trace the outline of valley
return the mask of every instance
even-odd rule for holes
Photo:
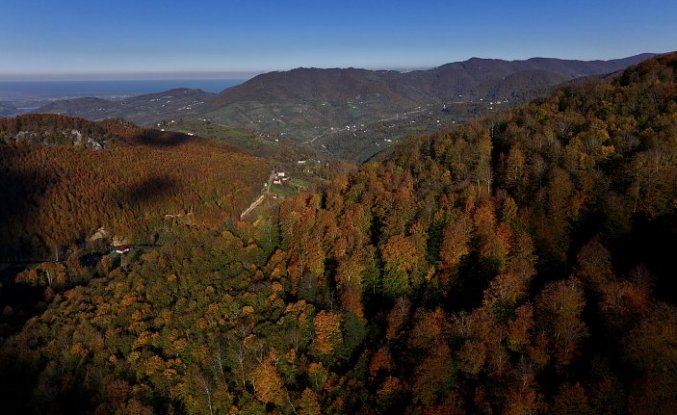
[[[0,237],[2,258],[58,258],[0,271],[0,398],[7,413],[342,414],[523,414],[674,413],[677,374],[674,370],[677,314],[672,257],[677,242],[677,53],[656,56],[613,75],[564,84],[528,103],[470,97],[462,103],[403,105],[398,112],[375,111],[379,118],[344,118],[360,101],[307,113],[337,116],[303,138],[283,129],[236,127],[213,116],[158,121],[151,129],[122,120],[91,121],[66,115],[31,114],[0,120]],[[287,118],[283,104],[237,107],[242,120],[274,113],[277,120]],[[342,154],[348,160],[370,160],[357,165],[330,157]],[[309,116],[283,125],[300,129]]]
[[[0,15],[0,415],[677,415],[677,85],[677,1],[452,2],[427,0],[361,1],[47,1],[3,0]]]

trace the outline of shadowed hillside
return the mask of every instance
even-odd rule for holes
[[[148,242],[157,228],[164,226],[164,215],[195,212],[195,224],[201,221],[226,220],[238,214],[256,197],[269,172],[268,163],[217,142],[177,133],[142,129],[124,122],[112,121],[97,123],[63,116],[27,115],[12,119],[0,119],[0,186],[3,190],[0,220],[0,239],[7,242],[0,247],[0,259],[51,256],[55,249],[64,249],[73,244],[83,242],[100,227],[131,241]]]

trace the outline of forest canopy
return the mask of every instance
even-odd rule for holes
[[[81,246],[102,226],[110,236],[133,243],[153,243],[156,233],[167,225],[167,218],[191,215],[194,223],[214,223],[235,217],[255,199],[269,172],[268,162],[212,140],[201,139],[182,134],[142,129],[123,121],[92,122],[77,118],[53,115],[26,115],[12,119],[0,119],[0,186],[3,200],[0,204],[0,240],[13,242],[0,245],[0,261],[44,259],[54,255],[55,251],[65,251],[75,245]]]
[[[40,290],[44,309],[0,342],[1,397],[10,412],[34,413],[341,414],[417,413],[432,414],[638,414],[677,413],[677,311],[673,286],[677,231],[677,54],[659,56],[613,77],[562,87],[549,97],[486,119],[474,120],[456,128],[409,139],[384,161],[365,164],[356,172],[337,178],[319,191],[298,194],[249,222],[224,217],[212,226],[176,225],[165,244],[127,257],[108,255],[92,267],[69,261],[28,268],[17,281]],[[203,171],[179,170],[176,186],[193,189],[175,207],[204,200],[212,181],[192,177],[221,179],[222,161],[190,141],[197,154],[190,165]],[[50,164],[51,171],[70,171],[103,152],[48,147],[26,151],[12,146],[8,153],[21,162],[9,166]],[[177,170],[165,147],[126,147],[105,149],[118,155],[102,166],[96,182],[125,160],[155,169]],[[63,284],[50,283],[49,275],[64,275]],[[54,208],[53,215],[67,213],[67,203]],[[52,159],[40,151],[62,152]],[[149,202],[153,212],[166,205]]]

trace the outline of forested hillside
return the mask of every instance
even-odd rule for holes
[[[652,59],[608,81],[595,81],[560,89],[546,99],[453,129],[406,140],[387,161],[368,163],[354,173],[335,180],[320,192],[301,194],[251,222],[229,222],[225,227],[183,227],[165,245],[122,261],[112,254],[90,267],[76,264],[47,264],[24,271],[17,281],[44,291],[45,311],[0,345],[1,397],[9,413],[340,414],[420,413],[427,414],[677,414],[677,306],[673,285],[677,235],[677,53]],[[48,274],[87,274],[82,285],[48,284]]]
[[[538,58],[514,61],[474,58],[461,62],[454,62],[430,69],[404,72],[380,70],[299,68],[288,71],[261,74],[240,85],[224,90],[204,107],[204,116],[214,121],[248,129],[283,134],[296,141],[306,143],[335,157],[360,162],[367,160],[392,142],[416,133],[435,130],[480,114],[487,114],[499,108],[507,108],[549,94],[557,85],[581,77],[605,75],[619,71],[651,57],[650,53],[621,59],[605,61],[584,61]]]
[[[336,158],[361,163],[403,138],[411,135],[433,131],[476,116],[511,107],[548,94],[558,85],[576,79],[613,73],[650,58],[654,54],[646,53],[621,59],[588,61],[536,58],[512,61],[476,58],[446,64],[430,69],[400,72],[392,70],[371,70],[351,68],[302,68],[261,74],[241,84],[224,90],[217,95],[197,89],[178,89],[124,98],[105,99],[88,97],[51,101],[40,105],[34,112],[77,116],[92,120],[119,118],[141,125],[175,130],[192,125],[198,134],[209,125],[241,131],[245,140],[234,140],[232,135],[221,136],[226,142],[250,149],[261,143],[260,137],[273,134],[291,143],[303,144],[317,152]],[[11,107],[4,113],[15,113]]]
[[[177,217],[192,213],[191,221],[212,223],[235,217],[256,198],[270,171],[267,162],[216,142],[180,134],[141,129],[122,121],[93,122],[71,117],[48,115],[27,115],[11,119],[0,119],[0,187],[3,193],[0,210],[0,262],[50,257],[84,243],[102,226],[110,236],[133,243],[155,243],[160,231],[173,222],[165,216]]]

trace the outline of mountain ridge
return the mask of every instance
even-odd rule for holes
[[[219,103],[218,97],[238,93],[253,84],[257,87],[267,87],[266,82],[274,82],[287,81],[294,76],[310,76],[309,81],[317,81],[318,74],[325,74],[335,81],[337,77],[350,79],[353,75],[362,74],[372,79],[365,79],[384,82],[396,80],[403,80],[410,82],[419,75],[424,74],[438,77],[445,75],[445,71],[461,68],[465,71],[483,69],[479,66],[494,65],[500,65],[504,72],[513,72],[532,70],[549,70],[556,71],[568,76],[575,77],[616,72],[629,66],[641,62],[657,54],[651,53],[644,53],[624,58],[608,60],[572,60],[553,58],[535,57],[524,60],[509,60],[473,57],[464,61],[450,62],[428,69],[422,69],[404,72],[393,70],[374,70],[352,67],[333,67],[329,68],[311,67],[299,67],[284,71],[273,71],[260,74],[239,85],[225,89],[217,95],[217,99],[210,103],[210,108],[215,108]]]
[[[511,61],[496,59],[472,58],[465,61],[447,63],[431,69],[404,72],[355,68],[313,68],[301,67],[286,71],[274,71],[258,75],[239,85],[225,89],[216,95],[197,90],[175,90],[129,98],[125,101],[103,102],[84,98],[72,101],[56,101],[34,112],[60,113],[98,120],[106,118],[123,118],[141,125],[157,126],[160,121],[184,119],[203,119],[255,132],[285,136],[296,142],[307,144],[334,157],[359,162],[365,161],[389,144],[406,136],[437,128],[490,112],[498,108],[525,102],[548,93],[557,85],[582,77],[604,75],[616,72],[655,55],[648,53],[620,59],[585,61],[538,57]],[[179,93],[183,99],[173,100],[165,97]]]
[[[534,58],[522,61],[473,58],[466,61],[449,63],[431,69],[406,72],[388,71],[375,71],[353,68],[296,68],[289,71],[261,74],[244,83],[220,92],[206,107],[206,117],[240,127],[270,132],[287,134],[298,141],[311,143],[335,156],[362,162],[380,150],[380,146],[407,135],[446,125],[491,111],[495,105],[513,105],[544,95],[557,85],[582,76],[597,76],[615,72],[642,61],[653,54],[642,54],[626,58],[607,61],[572,61],[549,58]],[[439,114],[443,105],[448,111],[444,114]],[[449,109],[450,104],[457,106]]]

